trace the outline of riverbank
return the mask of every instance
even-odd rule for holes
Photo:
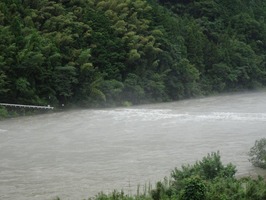
[[[124,102],[119,106],[110,105],[100,106],[98,105],[87,107],[71,104],[64,106],[61,105],[60,107],[56,106],[55,109],[51,110],[27,109],[29,108],[10,108],[2,106],[0,106],[0,120],[17,117],[23,116],[27,116],[43,114],[50,113],[66,111],[78,109],[86,109],[90,108],[93,109],[98,108],[96,109],[111,108],[119,108],[123,107],[140,106],[152,104],[157,103],[167,103],[165,102],[147,102],[140,104],[134,104],[131,102],[126,101],[128,102]],[[204,96],[199,96],[178,100],[181,101],[191,100],[195,99],[212,97],[230,95],[236,95],[245,93],[262,92],[266,92],[266,87],[265,87],[254,90],[244,90],[231,92],[219,93],[214,93],[210,95]],[[171,102],[175,102],[177,101],[173,101]]]

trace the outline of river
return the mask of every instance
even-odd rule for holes
[[[114,189],[122,189],[127,193],[135,193],[138,183],[142,189],[145,185],[152,184],[170,174],[171,170],[184,164],[191,164],[211,152],[215,152],[219,150],[224,164],[231,162],[237,166],[239,176],[266,173],[253,167],[248,160],[247,153],[256,140],[266,136],[266,91],[261,92],[250,92],[238,94],[231,94],[166,103],[137,106],[128,108],[75,110],[64,112],[17,118],[0,121],[0,199],[11,200],[32,200],[36,199],[51,200],[58,196],[64,199],[82,199],[94,196],[101,191],[110,192]]]

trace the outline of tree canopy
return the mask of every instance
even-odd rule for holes
[[[262,1],[241,1],[233,2],[226,0],[219,1],[209,0],[180,1],[164,0],[52,0],[38,0],[34,1],[24,0],[2,0],[0,6],[0,102],[16,103],[61,105],[76,104],[83,106],[104,106],[121,105],[125,102],[130,102],[134,104],[175,100],[213,93],[257,88],[266,85],[266,24],[264,20],[266,16],[266,3]]]

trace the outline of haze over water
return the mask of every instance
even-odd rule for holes
[[[78,110],[5,120],[0,122],[0,199],[13,200],[54,199],[57,195],[63,199],[81,199],[91,197],[101,191],[110,192],[114,189],[123,189],[127,193],[135,192],[138,184],[142,185],[158,181],[169,175],[171,170],[184,164],[193,163],[209,153],[219,150],[224,164],[231,162],[237,166],[239,176],[261,173],[249,163],[247,153],[256,140],[266,136],[266,92],[252,92],[248,93],[219,96],[168,103],[147,105],[125,108],[90,110]]]

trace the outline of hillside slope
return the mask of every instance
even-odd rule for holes
[[[262,1],[242,1],[232,2],[228,0],[217,1],[213,0],[178,1],[168,0],[163,1],[149,0],[40,0],[33,1],[27,0],[1,0],[0,6],[0,102],[46,105],[75,104],[82,106],[107,106],[120,105],[126,102],[134,104],[175,100],[213,93],[246,89],[252,89],[264,86],[266,82],[266,67],[265,63],[266,47],[266,3]]]

